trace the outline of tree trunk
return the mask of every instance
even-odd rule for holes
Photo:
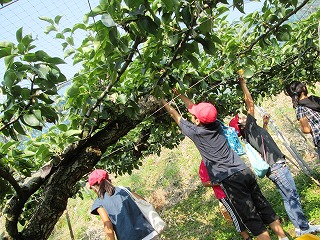
[[[91,137],[80,143],[77,147],[69,149],[62,160],[59,165],[54,167],[53,173],[41,187],[43,191],[41,198],[42,200],[33,214],[29,222],[19,234],[15,234],[7,239],[41,240],[48,239],[55,225],[65,210],[67,205],[68,200],[74,193],[74,186],[81,178],[90,172],[100,159],[102,155],[108,147],[116,143],[119,139],[127,134],[131,130],[135,128],[137,124],[144,120],[146,116],[152,113],[158,108],[159,104],[149,104],[147,99],[142,109],[139,120],[132,120],[125,116],[120,116],[117,121],[112,121],[104,128]],[[16,229],[6,229],[7,232],[16,233]],[[9,217],[5,219],[10,222]],[[18,216],[12,216],[17,219]],[[12,205],[17,204],[13,202]]]

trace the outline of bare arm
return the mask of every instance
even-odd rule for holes
[[[301,131],[306,134],[311,133],[311,128],[309,124],[308,119],[305,117],[299,119]]]
[[[202,182],[202,184],[204,187],[208,187],[221,186],[218,184],[214,184],[210,181],[206,181],[208,182]]]
[[[205,187],[211,187],[214,185],[210,182],[212,181],[208,181],[206,182],[202,182],[202,185]]]
[[[267,129],[268,123],[269,123],[270,115],[269,114],[265,114],[263,117],[263,128],[266,129]]]
[[[189,108],[190,105],[194,105],[193,101],[191,100],[186,96],[180,93],[177,89],[173,89],[173,91],[176,95],[180,97],[180,98],[184,103],[187,108]]]
[[[245,81],[243,77],[243,73],[239,72],[239,82],[244,94],[245,104],[246,102],[247,111],[250,115],[254,116],[254,102],[250,93],[248,89]]]
[[[108,215],[106,211],[103,207],[99,207],[97,210],[103,222],[104,226],[104,230],[106,234],[107,240],[115,240],[114,229],[113,231],[113,226]]]
[[[162,103],[164,106],[166,110],[171,116],[178,125],[180,126],[181,115],[163,98],[161,99]]]

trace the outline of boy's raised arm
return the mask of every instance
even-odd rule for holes
[[[161,101],[164,106],[166,110],[171,116],[178,125],[180,126],[181,115],[163,98],[162,97]]]
[[[177,89],[173,89],[173,91],[176,95],[180,97],[180,98],[184,103],[187,108],[189,108],[190,105],[194,105],[193,101],[191,100],[186,96],[180,93]]]
[[[250,93],[248,89],[245,81],[243,77],[243,70],[239,70],[239,82],[244,94],[245,104],[246,102],[247,111],[250,115],[254,116],[254,102]]]

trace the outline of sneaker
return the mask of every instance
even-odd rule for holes
[[[320,232],[320,225],[309,225],[309,229],[305,230],[298,229],[297,227],[295,230],[296,236],[298,237],[305,234],[310,233]]]

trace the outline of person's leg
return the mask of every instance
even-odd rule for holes
[[[268,176],[273,182],[276,186],[280,193],[283,199],[284,203],[285,209],[293,225],[297,229],[305,230],[309,228],[309,223],[303,211],[298,193],[296,187],[294,180],[288,167],[282,164],[278,164],[279,168],[272,171],[270,175]]]
[[[271,240],[271,238],[268,232],[266,231],[262,233],[257,236],[256,237],[257,240]]]
[[[250,237],[246,230],[246,229],[241,219],[234,208],[229,199],[226,197],[218,200],[223,204],[225,208],[228,212],[236,229],[237,232],[239,232],[243,239],[246,240]]]
[[[244,224],[250,231],[254,236],[258,236],[263,233],[262,237],[267,235],[263,232],[267,231],[266,227],[262,219],[260,214],[257,210],[256,205],[253,201],[251,191],[252,193],[252,189],[251,185],[257,185],[256,181],[255,176],[249,168],[247,168],[239,172],[235,173],[231,176],[223,180],[221,185],[230,201]],[[275,220],[275,219],[268,221],[267,224]]]
[[[264,223],[269,225],[274,232],[278,237],[278,239],[286,240],[287,238],[275,212],[270,204],[267,200],[263,195],[255,178],[254,179],[250,185],[251,187],[251,192],[253,201],[256,207],[257,211],[260,215]],[[264,234],[262,237],[266,237]]]
[[[286,236],[284,231],[279,221],[280,220],[276,220],[268,225],[270,226],[270,227],[273,231],[278,237],[278,239],[289,239]]]

